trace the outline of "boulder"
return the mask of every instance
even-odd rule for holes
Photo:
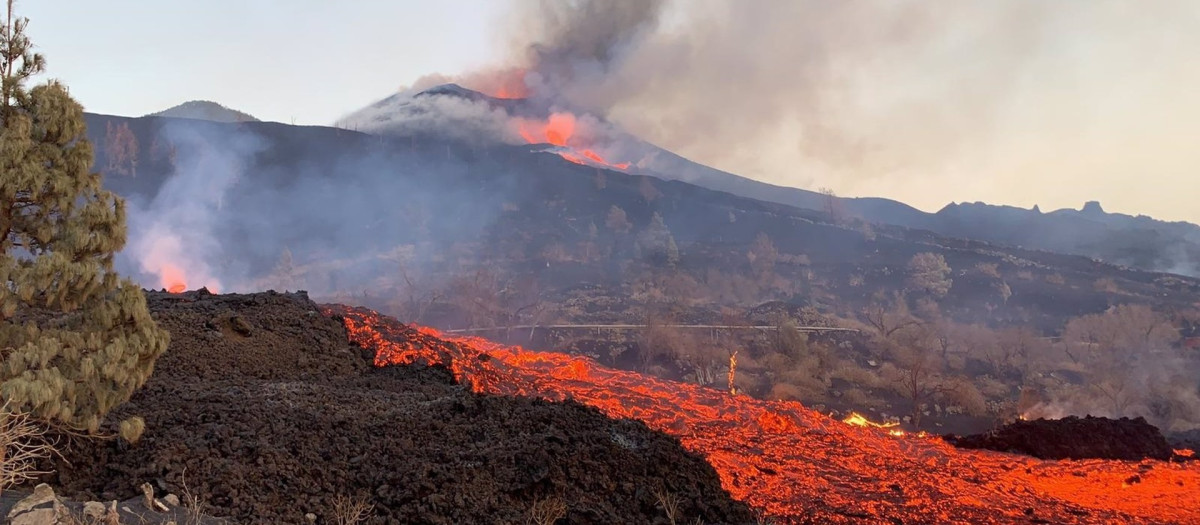
[[[58,523],[58,509],[61,505],[53,489],[48,484],[38,484],[32,494],[16,503],[6,517],[10,525],[54,525]]]

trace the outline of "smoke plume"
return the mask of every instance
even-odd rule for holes
[[[1200,89],[1200,64],[1192,51],[1200,46],[1200,5],[1188,2],[1006,2],[935,4],[913,1],[760,1],[519,1],[507,26],[512,49],[509,64],[460,77],[464,85],[495,93],[517,73],[530,94],[609,119],[638,136],[703,163],[765,181],[808,188],[831,187],[843,194],[888,196],[931,210],[958,200],[983,200],[1029,206],[1075,207],[1084,199],[1099,199],[1121,210],[1200,220],[1186,199],[1162,194],[1157,188],[1183,183],[1200,156],[1182,137],[1200,134],[1200,105],[1184,94]]]
[[[129,236],[132,241],[128,251],[122,252],[125,266],[136,266],[143,285],[177,291],[207,287],[215,293],[224,287],[215,262],[221,260],[222,246],[217,234],[218,220],[227,204],[228,193],[244,172],[246,158],[263,148],[256,136],[245,133],[204,133],[202,127],[169,124],[160,131],[161,142],[172,145],[174,171],[151,200],[129,202],[128,211]]]

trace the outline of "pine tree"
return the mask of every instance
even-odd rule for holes
[[[680,255],[677,245],[671,233],[660,214],[656,213],[652,216],[650,224],[639,234],[635,247],[638,251],[639,256],[645,258],[655,265],[673,267],[678,263]]]
[[[86,138],[82,107],[70,97],[65,87],[53,81],[26,90],[26,80],[44,70],[44,57],[34,52],[25,31],[29,20],[13,18],[11,0],[6,21],[0,30],[0,273],[0,397],[46,421],[60,423],[72,428],[96,431],[104,415],[131,396],[150,376],[155,360],[165,351],[169,335],[152,321],[141,288],[113,272],[113,256],[125,243],[125,208],[122,200],[100,187],[100,175],[90,171],[94,151]]]

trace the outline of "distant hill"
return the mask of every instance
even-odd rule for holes
[[[165,110],[147,115],[152,116],[197,119],[218,122],[260,122],[254,116],[229,108],[212,101],[195,100],[183,103]]]

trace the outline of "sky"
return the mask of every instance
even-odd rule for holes
[[[605,63],[603,78],[588,78],[578,95],[633,133],[694,160],[766,182],[812,189],[827,187],[844,196],[883,196],[933,212],[950,202],[979,201],[1052,210],[1099,199],[1107,210],[1200,223],[1200,56],[1200,2],[1189,0],[999,0],[974,2],[771,0],[660,0],[661,13],[643,9],[623,20],[641,29],[624,35]],[[90,112],[138,116],[194,99],[213,100],[265,120],[323,125],[433,74],[455,75],[528,61],[529,44],[545,42],[554,24],[537,22],[538,16],[560,16],[564,2],[464,0],[431,1],[197,0],[147,1],[23,0],[17,12],[31,19],[30,36],[48,59],[48,74],[65,82]],[[604,30],[605,25],[585,22],[570,31]]]
[[[382,0],[329,1],[325,0],[104,0],[18,0],[17,13],[30,19],[29,35],[48,61],[47,76],[63,81],[89,112],[139,117],[190,100],[211,100],[251,114],[260,119],[288,123],[323,125],[399,90],[425,74],[471,70],[498,59],[492,27],[503,4],[485,0],[392,1]]]

